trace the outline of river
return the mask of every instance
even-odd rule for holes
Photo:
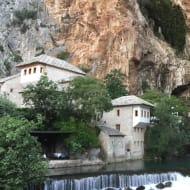
[[[107,189],[112,190],[120,190],[129,187],[133,190],[140,186],[145,186],[146,190],[157,190],[156,184],[162,183],[164,184],[169,181],[172,182],[172,186],[163,189],[170,190],[190,190],[190,158],[183,158],[179,159],[175,159],[162,161],[145,161],[141,160],[124,162],[125,163],[110,164],[105,166],[87,167],[80,167],[67,169],[63,169],[55,171],[57,175],[56,177],[50,178],[47,180],[45,182],[44,190],[103,190]]]

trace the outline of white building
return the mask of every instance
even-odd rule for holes
[[[133,95],[131,96],[125,96],[112,100],[113,109],[109,112],[104,112],[100,123],[103,124],[108,127],[119,130],[121,132],[125,135],[125,141],[126,159],[139,159],[143,158],[144,154],[144,136],[146,128],[150,123],[150,109],[154,105],[140,98]]]
[[[61,88],[67,85],[74,77],[79,76],[84,76],[85,74],[84,72],[77,67],[63,60],[52,57],[45,55],[41,55],[37,57],[35,57],[28,62],[25,62],[17,65],[17,68],[21,69],[21,70],[20,74],[19,74],[1,79],[0,80],[0,92],[1,94],[5,94],[8,98],[18,106],[21,107],[23,106],[23,99],[21,94],[23,90],[28,84],[35,83],[39,80],[42,75],[46,74],[48,78],[49,79],[57,83],[59,88]]]

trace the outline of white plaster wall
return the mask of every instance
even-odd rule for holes
[[[21,84],[20,83],[20,76],[18,76],[18,77],[11,79],[5,82],[1,87],[0,93],[3,95],[6,95],[8,99],[14,103],[19,107],[22,107],[23,105],[23,98],[21,93],[23,90],[23,88]]]
[[[54,81],[65,80],[71,79],[77,76],[82,76],[82,75],[72,72],[70,72],[66,70],[62,70],[54,67],[46,66],[45,68],[45,72],[46,72],[49,79]]]
[[[46,65],[40,64],[36,64],[38,65],[34,65],[26,67],[22,69],[21,70],[21,75],[20,82],[25,86],[30,83],[34,83],[38,81],[42,75],[46,73],[49,79],[54,81],[65,80],[72,79],[77,76],[83,76],[80,74],[76,73],[61,69],[54,67],[53,67]],[[36,73],[34,73],[33,74],[33,69],[36,68]],[[29,69],[31,69],[32,70],[31,74],[28,73]],[[24,71],[26,69],[27,69],[27,73],[25,76]],[[43,72],[40,72],[41,68],[43,68]]]
[[[43,73],[40,73],[40,69],[41,67],[44,68],[44,66],[40,64],[40,65],[31,66],[21,69],[21,74],[20,83],[23,84],[28,84],[33,82],[37,82],[40,78],[42,74],[43,76]],[[25,76],[24,72],[25,68],[27,70],[27,74]],[[36,73],[33,73],[33,69],[36,68]],[[31,74],[28,73],[29,69],[30,69],[32,70]]]
[[[140,106],[136,105],[138,106],[133,106],[133,127],[137,125],[137,124],[141,122],[146,123],[150,123],[150,109],[148,107],[144,106]],[[138,111],[138,116],[135,115],[135,111]],[[146,114],[149,113],[148,115]]]

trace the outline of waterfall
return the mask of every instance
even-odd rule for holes
[[[176,181],[179,174],[174,172],[172,173],[151,174],[132,175],[122,174],[113,174],[103,175],[91,177],[87,177],[79,179],[71,179],[51,180],[46,180],[44,190],[100,190],[107,187],[112,187],[121,188],[129,186],[136,186],[153,184],[157,184],[161,182],[170,181]]]

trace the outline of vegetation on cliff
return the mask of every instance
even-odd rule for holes
[[[177,52],[182,52],[184,48],[185,44],[187,28],[184,16],[183,15],[182,11],[179,6],[175,5],[169,0],[153,0],[155,1],[149,0],[138,0],[142,13],[149,19],[150,23],[152,22],[153,27],[155,34],[161,38],[162,39],[168,42],[171,46],[177,50]]]
[[[128,94],[127,87],[123,82],[126,78],[126,75],[121,72],[121,70],[117,70],[115,69],[113,70],[105,76],[104,81],[109,94],[110,94],[110,95],[112,99],[117,98],[121,96],[127,95]]]

